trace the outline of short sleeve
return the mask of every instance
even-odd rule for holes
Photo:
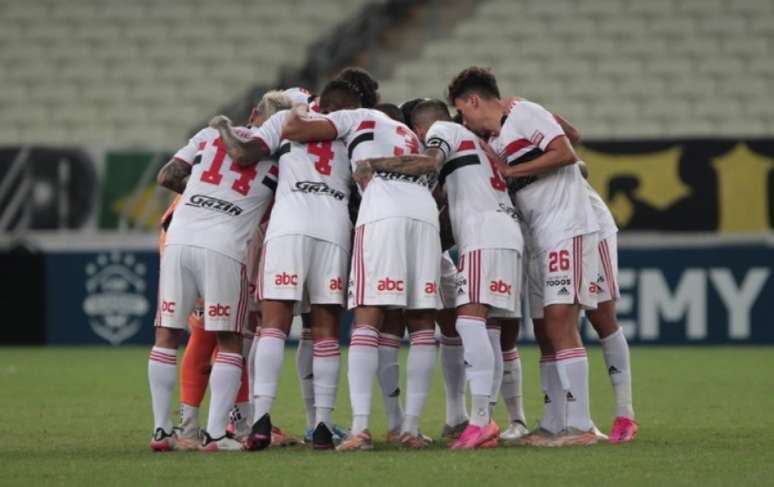
[[[329,114],[326,116],[332,123],[337,131],[337,138],[346,140],[349,135],[353,132],[365,116],[365,112],[358,110],[340,110]]]
[[[435,148],[441,150],[444,154],[445,158],[448,159],[455,150],[454,148],[458,146],[458,132],[449,122],[439,122],[434,123],[430,128],[425,136],[426,142],[426,148]]]
[[[261,140],[267,147],[270,153],[274,153],[280,146],[282,130],[289,113],[287,109],[274,114],[259,127],[252,130],[249,137],[254,140],[257,139]]]
[[[189,164],[193,163],[194,159],[199,151],[203,150],[206,143],[206,131],[209,130],[205,128],[196,133],[193,137],[190,138],[188,144],[181,148],[174,154],[173,158],[181,160]]]
[[[562,128],[551,113],[541,106],[535,103],[526,101],[522,101],[514,108],[516,117],[511,117],[520,136],[527,140],[533,145],[537,146],[544,151],[553,139],[558,137],[564,135]]]

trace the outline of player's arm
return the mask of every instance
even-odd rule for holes
[[[162,167],[157,176],[157,183],[161,186],[177,193],[183,193],[192,170],[192,168],[190,164],[180,159],[173,158]]]
[[[211,120],[209,124],[210,127],[218,130],[227,154],[236,164],[243,167],[253,165],[262,160],[269,158],[271,154],[268,147],[264,141],[259,138],[255,138],[246,140],[239,137],[233,129],[230,119],[222,115],[218,115]]]
[[[357,161],[356,169],[353,178],[363,186],[363,182],[367,182],[375,171],[388,172],[402,174],[412,176],[419,176],[428,174],[439,169],[445,161],[445,154],[440,150],[436,148],[429,148],[422,154],[417,154],[389,157],[368,159]]]
[[[556,113],[552,113],[555,119],[562,129],[572,145],[576,145],[580,141],[581,137],[579,130],[566,119]]]
[[[553,139],[548,145],[542,155],[532,161],[512,166],[502,165],[498,164],[501,173],[506,177],[524,177],[541,175],[558,169],[565,166],[571,165],[577,162],[578,158],[567,137],[562,135]]]
[[[338,131],[331,121],[325,118],[308,118],[304,116],[305,110],[305,106],[297,106],[290,111],[285,124],[282,130],[282,138],[297,142],[311,142],[335,140],[338,136]]]

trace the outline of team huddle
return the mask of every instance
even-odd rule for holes
[[[630,442],[638,432],[632,407],[629,347],[615,316],[617,289],[617,227],[605,204],[584,178],[585,167],[572,149],[580,134],[570,123],[537,104],[518,97],[502,98],[492,72],[473,66],[456,75],[447,88],[455,117],[444,100],[417,98],[397,106],[379,101],[378,83],[363,69],[347,68],[325,86],[318,98],[299,88],[268,92],[257,104],[246,126],[233,127],[228,117],[217,116],[174,155],[159,173],[158,183],[180,194],[162,220],[161,266],[155,343],[148,362],[154,422],[153,450],[201,449],[206,451],[255,450],[301,442],[271,423],[287,336],[295,315],[301,315],[304,326],[295,357],[308,426],[303,439],[316,449],[354,451],[374,448],[369,426],[374,378],[381,386],[388,426],[387,442],[411,449],[427,448],[434,440],[423,434],[420,421],[428,397],[438,348],[445,386],[446,418],[442,435],[452,449],[492,448],[502,444],[550,447]],[[616,416],[608,439],[592,422],[589,405],[588,362],[576,323],[583,311],[598,334],[616,401]],[[540,350],[540,377],[544,395],[543,416],[535,430],[528,431],[522,398],[522,369],[517,343],[523,298],[527,300]],[[340,375],[339,327],[344,306],[354,313],[347,368],[353,418],[349,431],[332,422]],[[181,421],[176,428],[169,417],[177,377],[177,349],[187,326],[191,331],[181,367]],[[405,395],[399,388],[399,347],[407,328],[409,336]],[[500,395],[511,419],[502,432],[491,416]],[[198,411],[208,385],[210,401],[206,430],[200,429]],[[441,330],[440,348],[435,339],[436,324]]]

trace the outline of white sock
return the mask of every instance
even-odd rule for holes
[[[483,426],[489,423],[490,418],[488,402],[491,393],[494,373],[494,356],[485,326],[486,319],[468,316],[458,316],[456,322],[456,328],[463,342],[465,362],[469,365],[466,374],[471,387],[472,403],[470,422],[476,425]],[[486,412],[482,414],[481,407],[481,397],[486,397]]]
[[[565,391],[567,403],[567,427],[585,431],[589,431],[593,426],[590,415],[588,375],[588,361],[583,347],[561,350],[556,353],[556,369],[562,387]]]
[[[379,365],[378,376],[384,404],[384,408],[388,423],[388,431],[392,431],[400,427],[403,420],[403,415],[400,404],[400,371],[398,362],[401,343],[401,338],[394,335],[388,334],[380,333],[378,350],[379,360]]]
[[[240,353],[234,353],[218,352],[210,374],[209,386],[210,390],[210,402],[207,426],[207,431],[212,438],[219,438],[225,435],[226,427],[228,423],[229,414],[235,403],[235,399],[240,386],[243,359]]]
[[[315,405],[313,367],[313,344],[311,330],[307,328],[303,328],[301,337],[298,343],[296,355],[296,366],[306,418],[306,428],[310,429],[315,427]]]
[[[340,367],[340,348],[337,338],[327,338],[314,341],[314,356],[313,360],[314,390],[315,409],[316,413],[315,424],[324,423],[332,429],[332,414],[334,409],[339,381]]]
[[[616,332],[600,340],[603,350],[604,357],[611,383],[613,388],[616,401],[616,416],[624,416],[634,419],[634,414],[632,400],[632,393],[629,345],[621,327]]]
[[[501,331],[499,327],[487,327],[487,333],[493,353],[494,362],[492,388],[490,394],[490,416],[493,416],[503,378],[503,359],[500,339]]]
[[[368,428],[368,418],[370,414],[373,380],[378,370],[378,331],[373,327],[366,325],[356,325],[351,337],[348,359],[348,378],[353,418],[353,425],[351,433],[355,435]]]
[[[465,373],[464,352],[461,338],[441,336],[440,359],[444,380],[446,411],[446,425],[455,426],[468,420],[465,402]]]
[[[249,351],[244,366],[247,367],[248,377],[249,395],[250,399],[254,397],[254,393],[255,365],[255,356],[259,339],[259,335],[257,331],[253,337]],[[252,413],[253,413],[253,407],[251,403],[250,407],[251,415],[250,425],[254,421]]]
[[[256,421],[263,417],[265,413],[270,413],[277,390],[278,380],[284,357],[284,348],[286,336],[281,330],[270,328],[262,328],[255,356],[255,376],[253,390],[254,397],[253,404],[253,414]]]
[[[502,352],[503,362],[503,378],[501,386],[501,394],[509,414],[510,422],[519,421],[526,426],[526,418],[524,413],[523,404],[522,372],[520,356],[517,348],[515,346],[513,349]]]
[[[406,419],[403,424],[401,432],[407,432],[415,436],[419,435],[419,421],[431,387],[433,371],[435,364],[436,344],[433,330],[420,330],[410,334],[410,347],[407,360]]]
[[[557,433],[566,428],[566,393],[562,388],[557,374],[555,354],[550,354],[541,356],[540,365],[540,369],[541,383],[544,394],[544,401],[543,416],[540,421],[540,427],[552,433]]]
[[[154,420],[154,431],[160,427],[167,433],[171,433],[173,428],[170,416],[172,395],[177,379],[177,368],[176,364],[177,350],[154,346],[150,353],[148,365],[148,375],[151,395]]]

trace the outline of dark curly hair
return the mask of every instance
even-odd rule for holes
[[[495,76],[492,74],[491,69],[473,66],[464,70],[455,76],[449,84],[447,91],[449,101],[453,104],[456,99],[465,98],[473,92],[484,98],[500,98],[500,93]]]
[[[361,98],[361,103],[364,108],[374,108],[379,102],[380,96],[378,92],[379,84],[372,76],[369,72],[364,69],[357,67],[348,67],[341,70],[335,79],[347,81],[355,87]]]
[[[327,84],[323,89],[319,99],[320,108],[323,113],[327,113],[344,108],[357,108],[361,106],[361,97],[359,92],[355,86],[348,82],[340,79],[334,79]]]

